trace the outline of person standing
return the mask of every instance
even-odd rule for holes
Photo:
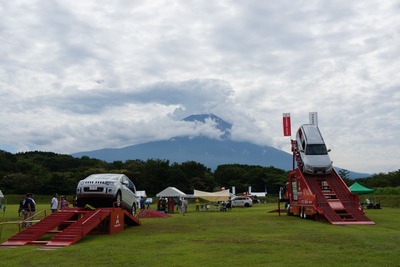
[[[51,201],[51,205],[50,203],[52,213],[56,212],[58,209],[59,202],[58,199],[58,195],[56,192],[53,196],[52,200]]]
[[[32,210],[34,214],[35,207],[34,209],[34,202],[33,202],[31,197],[31,193],[27,193],[25,198],[22,203],[22,209],[23,219],[22,228],[26,228],[30,226],[32,223],[27,221],[32,219],[31,218]]]
[[[60,210],[64,209],[69,207],[69,203],[65,196],[64,195],[61,197],[60,204]]]
[[[200,211],[200,202],[199,198],[196,198],[195,203],[195,205],[196,211]]]
[[[184,216],[187,211],[187,200],[184,198],[182,198],[181,203],[181,212]]]
[[[36,203],[33,197],[33,193],[30,193],[29,196],[29,198],[31,202],[31,210],[29,216],[31,221],[32,220],[33,220],[34,214],[35,216],[36,208]],[[28,225],[30,225],[28,226],[32,225],[32,222],[30,222]]]
[[[73,198],[72,203],[73,207],[77,207],[77,204],[78,200],[76,195],[74,195]]]
[[[19,203],[18,216],[19,217],[21,217],[22,209],[23,211],[23,206],[25,198],[26,197],[22,197]]]

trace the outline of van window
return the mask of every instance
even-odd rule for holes
[[[311,145],[307,145],[305,153],[307,155],[325,155],[327,154],[327,150],[325,145],[323,144],[309,144]]]

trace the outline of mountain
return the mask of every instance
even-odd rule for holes
[[[189,138],[185,137],[177,137],[166,141],[158,141],[141,144],[118,149],[102,149],[94,151],[75,153],[74,157],[88,156],[110,162],[117,160],[124,161],[130,159],[140,159],[144,160],[151,159],[168,159],[171,163],[176,162],[196,161],[214,170],[218,165],[227,164],[244,164],[253,165],[272,166],[283,169],[291,169],[292,155],[271,147],[262,147],[246,142],[239,142],[228,140],[221,141],[204,137]]]
[[[107,148],[98,150],[75,153],[71,156],[78,157],[86,156],[103,160],[108,162],[138,159],[145,161],[149,159],[156,159],[169,160],[171,164],[175,162],[180,163],[188,161],[193,161],[201,163],[214,170],[220,165],[227,164],[235,164],[258,165],[267,167],[271,166],[288,171],[292,169],[292,154],[287,153],[278,149],[268,146],[261,146],[246,142],[231,141],[230,136],[231,124],[212,114],[203,114],[199,115],[193,115],[182,119],[188,122],[204,123],[208,120],[213,120],[217,127],[222,133],[221,140],[217,140],[202,136],[192,138],[184,137],[176,137],[169,140],[150,142],[116,149],[114,148]],[[349,172],[350,179],[371,176],[368,174]]]
[[[197,115],[191,115],[183,119],[183,121],[194,122],[198,121],[196,122],[206,123],[207,120],[211,120],[215,122],[216,124],[216,128],[221,131],[224,133],[222,134],[220,138],[227,140],[231,138],[230,132],[232,125],[223,120],[217,116],[213,114],[199,114]]]

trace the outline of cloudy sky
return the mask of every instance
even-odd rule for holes
[[[398,1],[382,0],[358,1],[261,1],[257,0],[235,1],[161,1],[93,1],[22,0],[18,1],[3,1],[0,5],[0,148],[13,153],[32,150],[49,151],[66,154],[109,147],[117,148],[150,141],[162,140],[181,135],[219,135],[208,126],[197,127],[180,121],[189,114],[212,113],[233,124],[231,139],[276,147],[290,153],[290,137],[283,137],[282,124],[282,113],[291,112],[292,124],[292,136],[301,124],[308,123],[309,112],[318,112],[319,126],[328,147],[332,149],[330,156],[336,166],[354,171],[377,173],[395,171],[400,168],[400,5]]]

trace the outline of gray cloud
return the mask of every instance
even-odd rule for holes
[[[241,3],[234,1],[216,1],[204,3],[196,1],[117,2],[101,1],[68,2],[54,1],[5,2],[0,10],[2,21],[0,28],[0,95],[2,102],[0,109],[0,147],[14,152],[34,149],[68,153],[106,147],[119,147],[182,135],[202,134],[217,138],[219,133],[209,124],[195,126],[179,121],[188,115],[200,113],[214,113],[232,124],[232,136],[233,140],[249,141],[262,145],[272,145],[290,153],[289,140],[282,136],[282,112],[292,112],[293,133],[300,124],[308,123],[308,111],[318,111],[321,131],[332,150],[332,157],[335,165],[352,170],[373,172],[398,170],[398,154],[400,98],[399,93],[399,26],[398,13],[400,6],[396,1],[335,1],[335,3],[283,1],[272,3],[252,0]]]

